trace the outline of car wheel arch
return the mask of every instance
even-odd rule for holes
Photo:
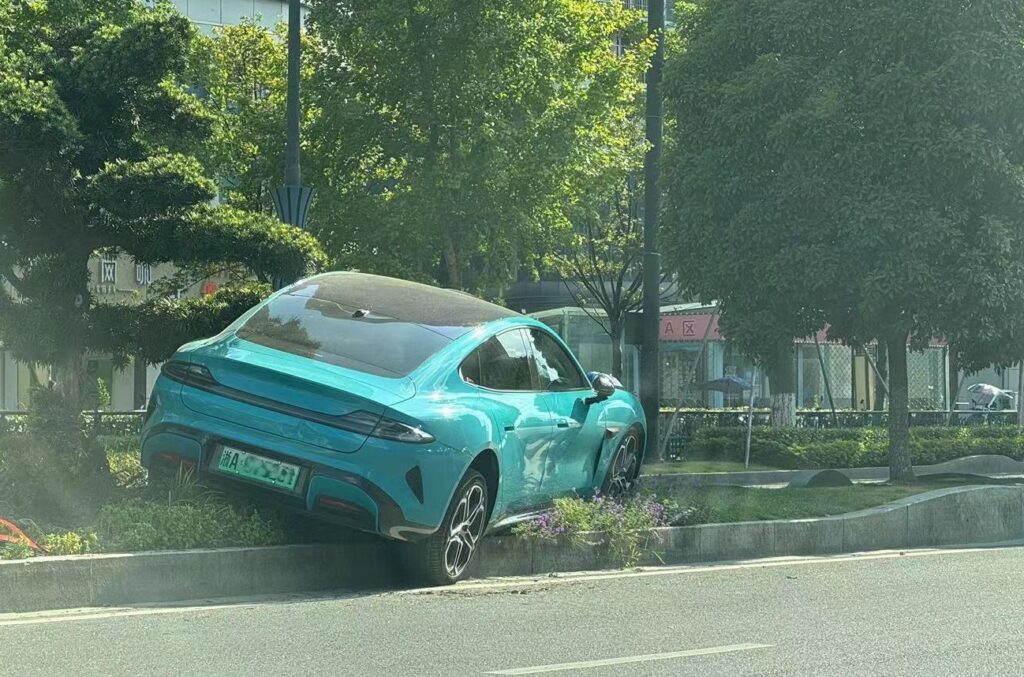
[[[486,447],[477,453],[467,470],[475,470],[483,476],[486,482],[489,496],[488,516],[489,521],[497,504],[500,485],[500,465],[497,453],[493,449]]]
[[[594,482],[599,486],[608,470],[610,464],[614,455],[617,450],[622,439],[629,433],[635,433],[639,439],[640,454],[639,463],[643,464],[646,454],[646,431],[641,422],[637,421],[623,426],[620,433],[612,437],[606,437],[595,466]]]

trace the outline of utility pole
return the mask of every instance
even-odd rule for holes
[[[301,185],[300,148],[300,120],[301,116],[300,99],[301,59],[301,0],[289,0],[288,27],[287,140],[285,164],[285,185],[275,190],[273,196],[274,205],[278,216],[283,222],[305,229],[309,207],[314,189]],[[274,286],[279,288],[293,281],[291,280],[275,280]]]
[[[287,113],[287,138],[285,180],[285,186],[301,186],[300,151],[299,147],[300,137],[300,100],[301,60],[301,0],[289,0],[288,35]]]
[[[655,452],[645,456],[651,460],[657,459],[659,447],[660,381],[659,336],[660,328],[660,292],[661,270],[657,239],[660,204],[659,178],[663,128],[661,84],[664,59],[665,8],[664,0],[648,0],[648,32],[656,37],[656,50],[647,74],[646,95],[646,137],[649,144],[644,163],[644,205],[643,307],[641,359],[641,400],[647,418],[647,449]]]

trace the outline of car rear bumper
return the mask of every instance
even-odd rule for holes
[[[159,401],[142,432],[142,464],[148,468],[185,466],[194,468],[203,481],[233,491],[243,492],[288,509],[304,512],[333,523],[404,541],[417,541],[438,530],[457,484],[472,460],[468,454],[439,443],[413,444],[391,442],[372,437],[355,453],[332,452],[317,446],[264,433],[221,419],[202,415],[182,407],[173,388],[159,388]],[[217,469],[214,461],[218,448],[228,446],[300,466],[300,476],[294,491],[224,474]]]

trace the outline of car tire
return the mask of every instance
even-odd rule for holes
[[[441,526],[435,533],[423,540],[410,545],[406,561],[407,567],[418,581],[428,585],[450,585],[463,578],[467,572],[485,531],[489,514],[490,501],[487,484],[483,475],[474,469],[469,469],[458,485]]]
[[[620,440],[609,464],[601,490],[604,495],[618,497],[627,494],[635,488],[639,474],[643,455],[642,442],[642,435],[639,429],[632,427]]]

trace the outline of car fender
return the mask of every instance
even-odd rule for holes
[[[605,430],[604,440],[594,475],[595,486],[600,486],[607,472],[613,456],[623,438],[630,429],[639,428],[645,442],[641,457],[641,463],[646,452],[646,424],[642,407],[633,395],[625,391],[617,391],[612,397],[596,405],[603,407],[598,422]]]
[[[499,422],[504,413],[491,410],[496,403],[468,399],[461,393],[457,396],[433,395],[417,397],[394,406],[393,409],[418,420],[429,421],[429,432],[439,442],[456,451],[460,462],[458,476],[449,488],[448,503],[454,495],[458,482],[481,453],[490,450],[496,455],[498,467],[496,494],[493,498],[495,512],[501,505],[501,475],[503,462],[502,451],[504,432]]]

